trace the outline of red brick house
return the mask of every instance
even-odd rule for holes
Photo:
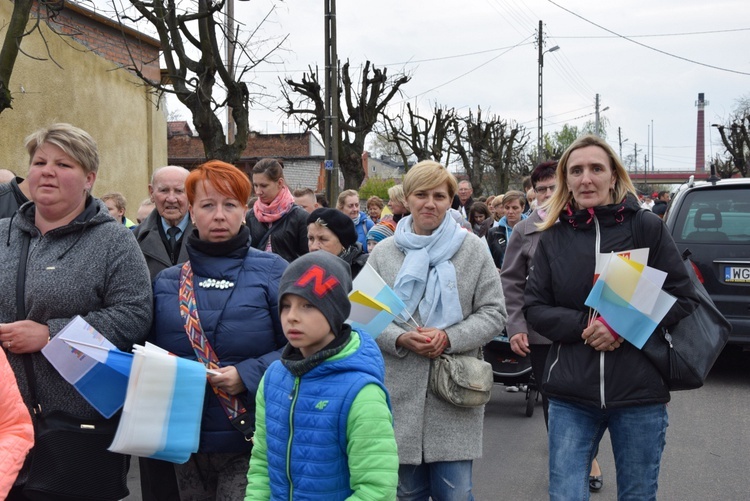
[[[325,183],[325,173],[323,165],[325,157],[324,147],[312,132],[277,134],[263,134],[251,132],[247,146],[236,166],[248,174],[257,161],[263,158],[272,157],[283,161],[287,185],[292,190],[303,187],[308,187],[318,192],[324,191]],[[191,169],[206,161],[202,142],[192,131],[187,121],[177,121],[168,123],[168,163]]]
[[[25,137],[38,128],[57,122],[70,123],[89,132],[97,142],[100,165],[93,193],[96,197],[111,191],[121,192],[130,202],[128,216],[134,219],[135,205],[148,194],[147,187],[153,170],[165,164],[167,158],[166,113],[157,107],[157,98],[128,68],[135,66],[149,79],[160,80],[159,41],[72,1],[50,4],[56,15],[48,17],[46,9],[42,8],[39,19],[35,9],[27,26],[29,34],[23,38],[10,83],[13,94],[13,108],[0,113],[0,165],[14,170],[23,177],[27,174],[28,155],[23,146]],[[14,5],[12,1],[0,1],[0,36],[4,36]]]

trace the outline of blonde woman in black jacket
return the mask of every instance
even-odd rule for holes
[[[639,210],[633,186],[624,168],[609,145],[596,136],[584,136],[572,144],[560,159],[556,174],[557,189],[548,205],[548,216],[540,226],[543,231],[533,259],[525,292],[525,316],[531,327],[554,343],[546,364],[543,387],[549,398],[550,500],[589,499],[589,465],[605,429],[609,429],[615,459],[619,500],[656,500],[660,462],[665,443],[669,392],[659,373],[642,352],[612,331],[601,317],[589,320],[589,308],[583,304],[593,286],[595,265],[598,253],[617,252],[634,248],[633,231],[638,231],[649,248],[649,265],[668,273],[663,289],[678,299],[661,324],[671,325],[689,314],[696,307],[697,299],[674,242],[661,221],[650,213],[641,219],[642,227],[634,228],[631,220]]]

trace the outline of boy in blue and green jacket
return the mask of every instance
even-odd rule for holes
[[[326,501],[363,499],[395,500],[398,480],[398,457],[388,394],[384,386],[384,363],[379,349],[372,338],[344,323],[351,311],[348,296],[352,286],[348,264],[323,250],[301,256],[291,263],[282,277],[279,288],[279,309],[284,332],[289,342],[280,359],[269,367],[256,393],[256,426],[245,500],[282,500],[305,499]]]

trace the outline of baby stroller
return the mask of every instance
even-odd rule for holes
[[[507,335],[497,336],[484,347],[484,360],[492,365],[494,383],[506,386],[525,386],[526,410],[526,416],[531,417],[534,411],[534,407],[539,397],[538,388],[533,377],[530,356],[520,357],[512,351]]]

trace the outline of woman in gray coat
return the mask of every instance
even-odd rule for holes
[[[405,177],[403,184],[407,207],[411,214],[399,221],[394,237],[383,240],[373,251],[368,261],[407,306],[407,311],[421,327],[393,321],[377,339],[386,364],[386,385],[391,395],[400,462],[398,496],[399,500],[426,500],[430,497],[443,500],[472,500],[471,484],[472,461],[481,456],[484,407],[464,408],[450,404],[428,390],[431,361],[443,353],[479,356],[482,347],[503,330],[506,316],[502,290],[495,266],[484,242],[446,215],[457,189],[457,181],[444,167],[434,161],[423,161],[412,168]]]
[[[129,351],[134,343],[142,343],[148,334],[152,318],[152,296],[148,271],[144,258],[131,232],[111,217],[105,204],[90,194],[98,173],[99,161],[96,144],[88,133],[69,124],[54,124],[30,135],[25,141],[30,157],[28,180],[32,201],[25,203],[13,217],[0,221],[0,294],[0,340],[18,381],[19,387],[27,405],[39,403],[44,417],[58,411],[88,423],[102,418],[98,412],[65,380],[42,354],[41,350],[78,314],[120,350]],[[121,499],[128,494],[125,482],[129,461],[127,456],[111,453],[109,464],[101,466],[93,477],[89,466],[81,458],[102,457],[108,444],[101,444],[96,456],[82,444],[75,447],[53,445],[39,456],[48,459],[58,453],[70,462],[66,475],[67,485],[58,485],[55,492],[43,491],[43,499],[52,501],[60,499]],[[23,487],[29,483],[29,466],[37,454],[38,442],[32,450],[7,499],[15,501],[28,499]],[[28,251],[25,279],[25,313],[17,314],[16,282],[24,246]],[[36,402],[32,402],[25,363],[30,363],[35,385]],[[41,421],[35,412],[35,428]]]

